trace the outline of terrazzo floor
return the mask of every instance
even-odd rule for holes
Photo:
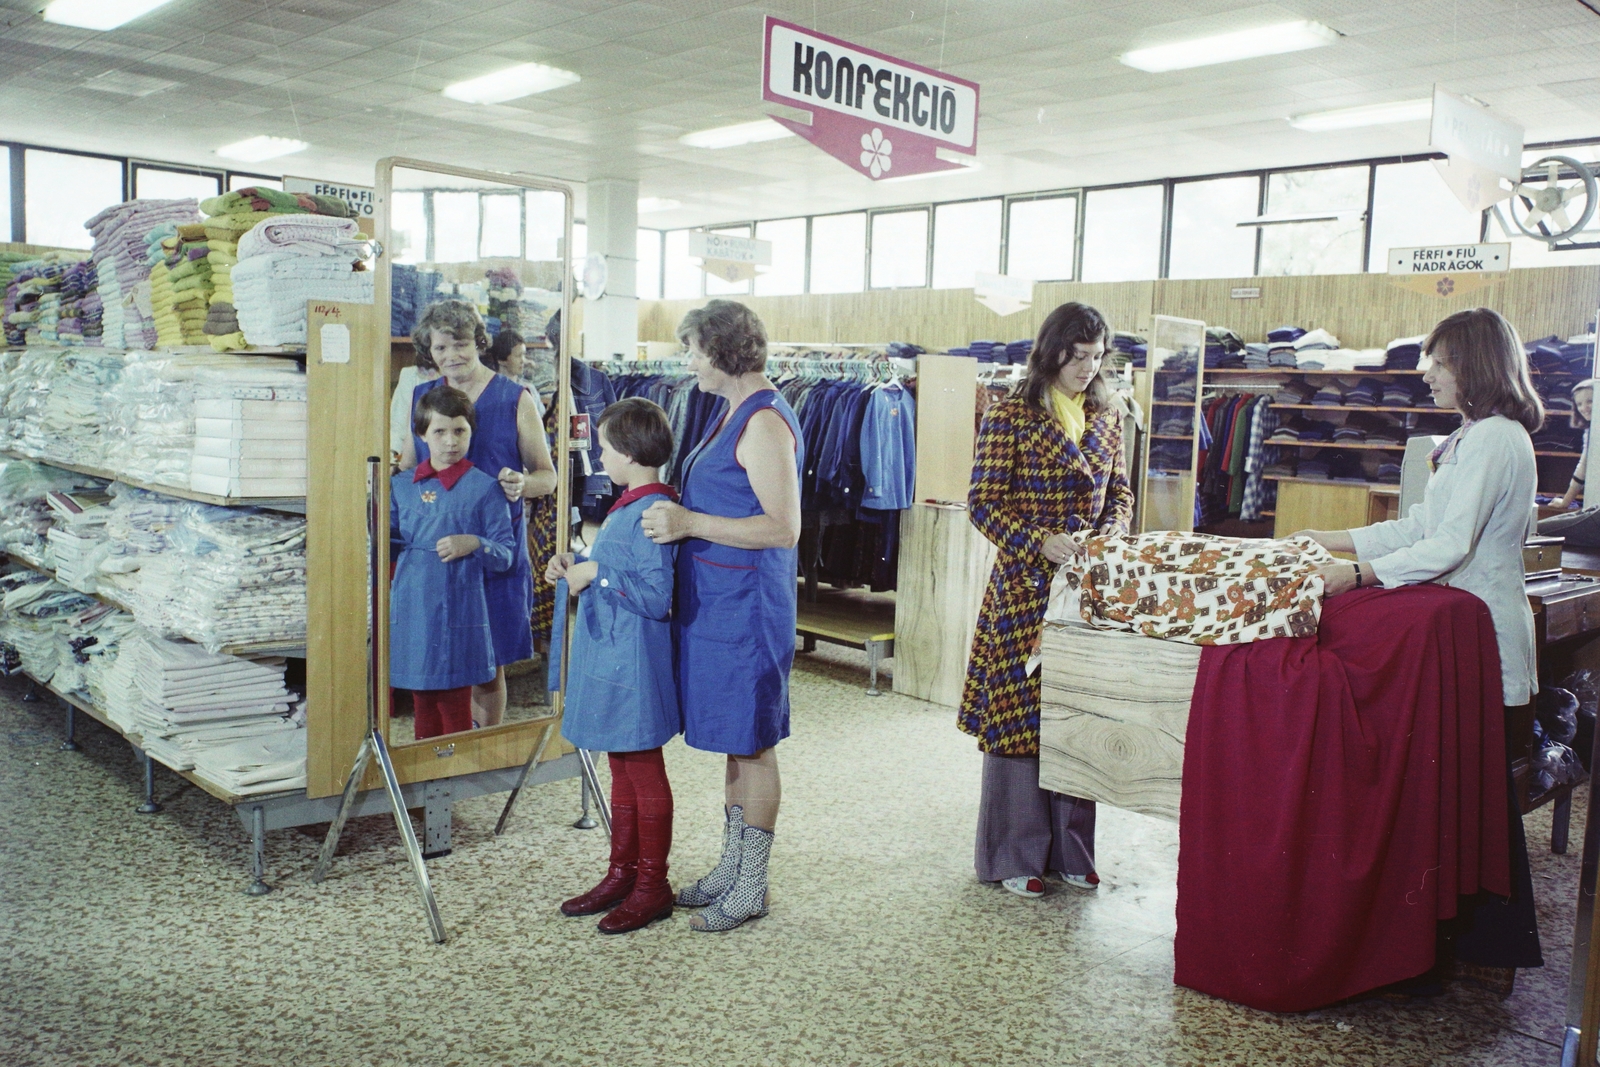
[[[1289,1017],[1247,1010],[1171,984],[1176,825],[1102,807],[1098,839],[1103,887],[1093,895],[1056,885],[1043,900],[1027,901],[974,881],[971,848],[981,762],[948,710],[896,695],[864,696],[864,656],[829,647],[796,661],[793,736],[781,749],[786,794],[772,864],[772,914],[728,935],[690,934],[684,915],[625,937],[597,937],[591,920],[562,918],[556,905],[598,877],[607,845],[601,831],[574,830],[579,786],[570,780],[530,791],[505,838],[491,835],[501,802],[492,796],[456,805],[453,853],[429,864],[451,940],[431,944],[388,816],[353,820],[328,882],[310,883],[321,827],[269,834],[269,897],[244,896],[249,845],[234,814],[178,777],[160,773],[161,815],[138,817],[139,771],[125,743],[92,723],[80,728],[83,752],[58,751],[62,714],[54,704],[20,702],[22,686],[0,682],[0,1043],[1,1065],[360,1065],[772,1065],[1183,1064],[1492,1065],[1557,1063],[1582,817],[1575,817],[1569,855],[1548,853],[1549,809],[1528,818],[1549,967],[1522,975],[1507,1001],[1464,985],[1435,1000],[1405,1005],[1377,999]],[[667,754],[679,808],[674,880],[704,874],[719,848],[722,763],[675,743]]]

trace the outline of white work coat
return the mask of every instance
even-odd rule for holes
[[[1502,416],[1490,416],[1464,430],[1452,455],[1443,459],[1427,484],[1424,500],[1402,518],[1350,531],[1359,561],[1368,562],[1385,588],[1431,581],[1467,591],[1484,600],[1491,613],[1500,654],[1504,702],[1509,707],[1527,703],[1538,690],[1534,622],[1525,591],[1522,549],[1529,527],[1537,481],[1535,454],[1528,432],[1518,423]]]

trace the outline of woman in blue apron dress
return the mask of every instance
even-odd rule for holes
[[[749,309],[733,301],[715,300],[685,316],[677,336],[691,348],[690,368],[700,389],[724,398],[718,422],[685,462],[681,504],[657,502],[642,517],[643,531],[658,543],[679,542],[674,626],[678,691],[688,745],[728,755],[723,856],[712,872],[679,894],[678,905],[702,909],[690,920],[693,929],[720,932],[766,913],[767,866],[781,794],[775,745],[789,733],[788,678],[794,654],[800,501],[798,472],[803,461],[799,423],[792,409],[765,377],[766,339],[762,323]]]
[[[419,366],[439,369],[442,377],[417,385],[412,398],[412,411],[421,395],[445,383],[465,393],[474,403],[477,426],[467,455],[474,467],[496,478],[504,491],[513,533],[513,565],[507,572],[485,576],[485,588],[497,669],[494,681],[473,688],[474,722],[485,728],[501,723],[506,703],[505,666],[532,657],[533,586],[523,501],[553,493],[556,479],[536,401],[527,388],[491,370],[480,361],[489,346],[486,329],[473,304],[451,299],[430,306],[417,324],[413,338]],[[424,441],[412,434],[401,456],[401,470],[410,470],[430,455]]]

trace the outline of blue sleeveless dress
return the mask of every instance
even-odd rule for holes
[[[522,501],[508,501],[501,492],[511,522],[513,559],[511,568],[503,573],[485,575],[485,589],[497,667],[532,658],[532,570]],[[506,467],[519,471],[524,469],[518,442],[516,411],[525,387],[497,373],[475,402],[476,424],[467,457],[477,469],[494,479]],[[447,382],[441,378],[419,384],[413,392],[412,413],[423,394]],[[422,438],[413,436],[418,464],[431,456]]]
[[[677,583],[674,620],[679,697],[686,743],[697,749],[749,756],[789,736],[790,712],[788,682],[795,649],[798,558],[797,548],[745,550],[692,538],[680,543],[676,564]],[[739,519],[762,514],[762,508],[736,455],[736,447],[752,415],[768,408],[780,414],[795,435],[797,471],[804,468],[803,439],[796,414],[778,392],[769,389],[746,398],[722,427],[693,450],[685,462],[681,503],[691,511]]]

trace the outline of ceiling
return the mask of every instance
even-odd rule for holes
[[[219,167],[214,148],[259,133],[300,138],[313,146],[299,156],[241,168],[371,184],[375,160],[391,154],[568,179],[637,178],[642,195],[680,200],[681,210],[641,216],[641,225],[670,227],[1426,151],[1426,122],[1324,134],[1296,131],[1284,119],[1293,113],[1427,96],[1433,85],[1477,97],[1527,127],[1529,142],[1600,135],[1600,16],[1578,0],[1322,0],[1254,5],[1236,0],[805,0],[773,0],[760,6],[677,0],[605,3],[598,0],[178,0],[109,34],[49,25],[37,16],[44,0],[0,0],[0,139]],[[759,118],[762,23],[768,13],[980,83],[979,171],[906,182],[873,183],[797,138],[714,151],[678,144],[686,132]],[[1132,70],[1115,59],[1130,47],[1309,17],[1345,35],[1334,47],[1160,75]],[[442,97],[443,86],[523,62],[542,62],[580,73],[581,83],[496,106],[467,105]],[[138,97],[85,86],[93,78],[99,86],[157,90]]]

